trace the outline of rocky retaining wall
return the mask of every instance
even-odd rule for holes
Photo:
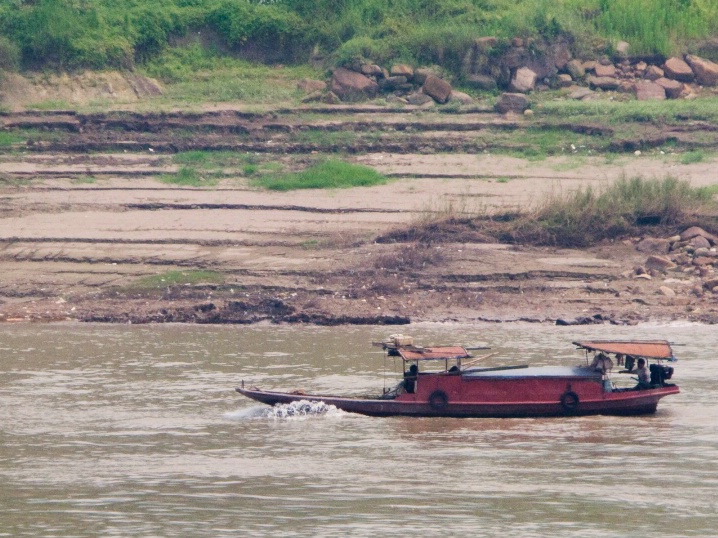
[[[596,98],[599,92],[611,91],[633,94],[639,100],[689,98],[705,87],[718,87],[718,64],[695,55],[666,58],[659,56],[629,57],[629,43],[618,43],[616,56],[589,60],[582,60],[574,57],[568,42],[544,43],[517,38],[506,43],[490,36],[476,39],[466,55],[460,76],[463,85],[481,91],[505,91],[510,97],[501,97],[496,105],[499,112],[522,112],[529,108],[529,101],[524,96],[533,92],[552,89],[569,88],[569,97],[581,100]],[[328,84],[312,85],[304,81],[301,87],[312,90],[304,101],[320,101],[326,103],[353,102],[383,96],[390,102],[426,106],[454,101],[463,104],[472,104],[472,97],[452,89],[449,77],[443,76],[440,67],[413,67],[401,64],[388,68],[367,62],[336,68]]]

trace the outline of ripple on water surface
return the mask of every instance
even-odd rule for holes
[[[713,468],[718,455],[718,391],[715,381],[715,329],[691,324],[648,325],[630,328],[602,326],[560,328],[527,324],[465,326],[429,324],[403,329],[421,343],[486,342],[498,351],[497,364],[575,364],[582,359],[569,343],[580,338],[666,338],[679,343],[675,379],[683,392],[663,400],[656,415],[645,417],[595,417],[560,419],[478,419],[370,418],[346,413],[321,403],[300,402],[271,408],[243,398],[232,389],[244,379],[263,388],[348,393],[376,391],[395,381],[399,366],[368,345],[387,336],[386,327],[348,328],[36,325],[0,326],[0,506],[0,535],[23,536],[258,536],[366,536],[393,532],[423,535],[522,536],[712,536],[718,525],[718,475]]]

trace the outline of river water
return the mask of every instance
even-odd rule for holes
[[[418,325],[400,328],[422,344],[488,344],[501,354],[490,364],[576,364],[583,359],[570,343],[577,338],[667,338],[678,344],[675,381],[682,393],[663,399],[655,416],[536,419],[368,418],[318,406],[301,416],[296,408],[273,409],[249,401],[232,390],[242,381],[268,388],[347,393],[378,391],[394,382],[397,366],[368,344],[397,331],[384,327],[247,327],[227,326],[7,325],[0,326],[0,536],[84,537],[187,536],[373,536],[389,534],[425,536],[631,536],[642,537],[715,536],[718,531],[718,392],[716,385],[716,327],[689,324],[569,327],[523,324],[487,325]]]

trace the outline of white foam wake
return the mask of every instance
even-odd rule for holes
[[[272,407],[262,406],[255,406],[231,412],[225,414],[225,417],[232,420],[240,420],[265,418],[288,420],[304,419],[312,417],[331,416],[339,416],[344,413],[333,405],[327,405],[326,403],[319,401],[314,402],[305,400],[300,400],[286,404],[278,404]]]
[[[333,405],[328,405],[321,401],[314,401],[301,400],[287,404],[278,404],[266,410],[265,416],[269,418],[283,419],[304,418],[318,416],[336,415],[342,412]]]

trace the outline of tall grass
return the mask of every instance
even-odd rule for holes
[[[540,201],[524,215],[512,221],[498,232],[506,240],[573,247],[585,247],[602,240],[634,234],[643,226],[677,226],[691,221],[702,211],[716,207],[712,190],[692,187],[688,182],[669,177],[662,180],[647,180],[640,178],[622,179],[602,190],[595,190],[589,187],[568,193],[553,194]]]
[[[142,70],[148,75],[159,79],[169,84],[165,92],[164,99],[175,101],[198,102],[224,102],[238,100],[252,104],[260,104],[296,101],[302,94],[297,89],[296,80],[302,78],[320,78],[323,74],[307,65],[273,67],[225,56],[195,43],[187,47],[169,49],[145,64]]]
[[[617,40],[621,39],[626,40],[631,44],[631,51],[635,53],[651,53],[656,52],[668,55],[672,53],[677,45],[681,45],[688,40],[707,36],[718,28],[718,3],[712,0],[598,0],[600,13],[594,20],[598,32]]]
[[[577,47],[628,39],[634,52],[681,52],[688,41],[706,38],[718,32],[718,3],[714,0],[268,0],[155,0],[150,4],[136,0],[0,0],[0,48],[13,66],[16,57],[24,67],[96,68],[120,67],[129,68],[151,62],[194,35],[205,47],[225,56],[246,55],[285,63],[305,60],[314,49],[343,61],[360,55],[379,61],[399,60],[440,63],[456,67],[474,38],[492,35],[500,38],[539,37],[550,39],[567,35]]]

